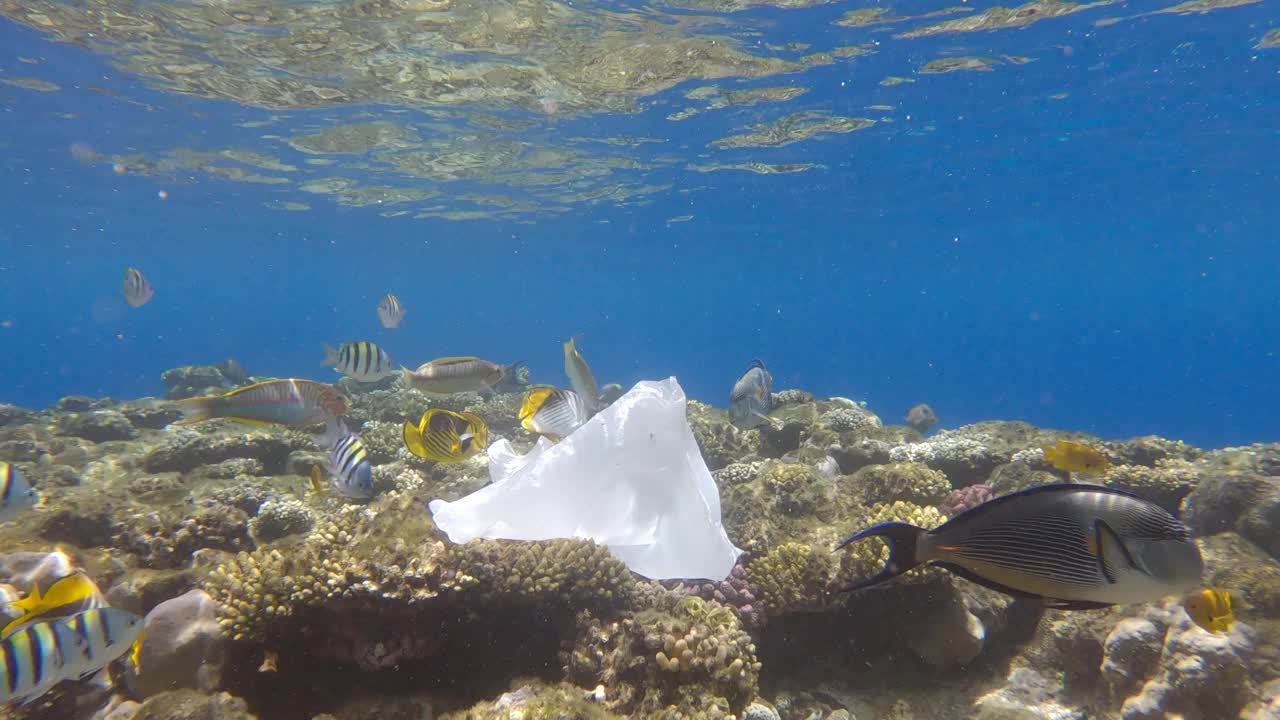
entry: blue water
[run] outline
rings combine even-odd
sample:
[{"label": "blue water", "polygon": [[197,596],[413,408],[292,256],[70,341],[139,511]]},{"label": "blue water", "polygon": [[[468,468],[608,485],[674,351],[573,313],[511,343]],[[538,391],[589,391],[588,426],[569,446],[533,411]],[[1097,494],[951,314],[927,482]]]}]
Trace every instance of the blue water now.
[{"label": "blue water", "polygon": [[[320,364],[321,343],[370,338],[407,366],[449,354],[528,362],[535,381],[564,384],[560,344],[574,333],[601,383],[677,376],[690,396],[723,406],[732,383],[753,356],[763,358],[782,387],[854,397],[895,423],[914,402],[930,402],[945,427],[996,417],[1117,437],[1155,433],[1213,447],[1280,437],[1276,268],[1280,266],[1276,173],[1280,165],[1280,50],[1254,50],[1258,38],[1280,20],[1269,2],[1188,17],[1160,15],[1094,28],[1094,20],[1164,7],[1135,3],[1042,22],[1024,29],[897,41],[880,29],[830,26],[848,6],[733,14],[769,42],[809,42],[813,51],[880,38],[879,53],[797,73],[742,82],[694,80],[642,101],[639,113],[542,118],[524,137],[531,143],[575,137],[645,136],[667,141],[610,151],[645,161],[675,155],[685,161],[638,173],[645,184],[672,184],[648,205],[576,204],[570,213],[529,215],[526,221],[389,218],[284,187],[224,181],[189,170],[146,176],[75,160],[67,148],[82,142],[106,154],[158,154],[172,147],[258,149],[299,166],[306,156],[261,135],[286,135],[363,112],[405,121],[383,106],[280,112],[164,92],[88,51],[0,19],[0,78],[36,77],[62,86],[54,93],[0,84],[0,248],[0,401],[39,408],[71,393],[124,398],[162,394],[161,371],[236,356],[253,374],[333,378]],[[714,151],[707,142],[799,110],[892,119],[869,129],[772,148]],[[796,100],[710,111],[676,124],[665,116],[695,104],[682,93],[709,83],[732,89],[794,84],[810,89]],[[999,64],[993,71],[914,76],[912,70],[944,54],[1034,57],[1029,65]],[[797,174],[697,173],[685,165],[748,161],[819,163],[823,167]],[[140,267],[157,290],[154,301],[136,310],[123,304],[120,278],[127,265]],[[381,329],[373,309],[385,292],[395,292],[409,311],[401,330]],[[402,177],[398,184],[442,190],[434,205],[485,188],[482,182],[437,185]],[[262,203],[292,200],[311,204],[310,212],[275,212]],[[263,129],[235,125],[274,115],[287,119]],[[881,87],[886,75],[913,76],[914,84]]]}]

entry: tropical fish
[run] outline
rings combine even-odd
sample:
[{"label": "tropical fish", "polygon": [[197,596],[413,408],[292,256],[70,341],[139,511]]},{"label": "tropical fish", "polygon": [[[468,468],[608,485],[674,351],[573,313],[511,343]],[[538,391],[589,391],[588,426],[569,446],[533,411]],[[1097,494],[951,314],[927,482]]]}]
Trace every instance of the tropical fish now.
[{"label": "tropical fish", "polygon": [[11,521],[40,502],[40,495],[30,484],[19,470],[8,462],[0,462],[0,522]]},{"label": "tropical fish", "polygon": [[1103,473],[1109,468],[1110,464],[1106,457],[1099,451],[1085,444],[1064,440],[1059,440],[1052,446],[1044,447],[1044,460],[1057,469],[1069,472],[1080,472],[1090,474]]},{"label": "tropical fish", "polygon": [[71,653],[64,659],[63,676],[69,679],[82,679],[99,672],[116,659],[128,653],[136,667],[140,636],[143,626],[143,617],[118,608],[102,607],[86,610],[53,623],[67,626],[84,641],[79,646],[80,653]]},{"label": "tropical fish", "polygon": [[529,431],[545,435],[557,440],[568,435],[588,420],[590,416],[586,404],[577,392],[547,386],[539,386],[529,390],[525,395],[518,413],[518,417],[523,427]]},{"label": "tropical fish", "polygon": [[240,363],[234,358],[228,358],[214,366],[223,376],[228,381],[234,385],[239,385],[245,382],[249,376],[248,373]]},{"label": "tropical fish", "polygon": [[[373,493],[371,469],[366,450],[358,435],[352,434],[341,420],[331,419],[325,433],[317,439],[317,443],[329,449],[328,458],[328,470],[333,479],[332,486],[344,496],[357,499],[365,499],[371,497]],[[322,480],[319,466],[312,466],[312,481],[313,487]]]},{"label": "tropical fish", "polygon": [[877,585],[922,564],[934,563],[978,584],[1015,596],[1041,599],[1048,608],[1089,609],[1112,605],[1152,601],[1197,587],[1203,566],[1201,555],[1184,524],[1159,506],[1130,493],[1098,485],[1061,483],[1035,487],[996,498],[970,509],[930,531],[902,522],[885,522],[858,532],[841,543],[837,549],[868,537],[881,537],[889,547],[889,561],[877,575],[845,588],[854,590]]},{"label": "tropical fish", "polygon": [[772,392],[772,377],[760,360],[754,359],[733,386],[729,401],[729,417],[733,425],[744,430],[753,428],[772,420],[767,415],[773,407]]},{"label": "tropical fish", "polygon": [[0,704],[14,702],[26,703],[39,697],[55,685],[70,676],[70,671],[75,670],[74,660],[88,651],[88,642],[63,621],[53,621],[33,624],[0,640]]},{"label": "tropical fish", "polygon": [[1192,593],[1185,598],[1183,604],[1186,613],[1199,627],[1210,632],[1228,632],[1234,620],[1234,616],[1229,592],[1217,589],[1206,588]]},{"label": "tropical fish", "polygon": [[460,462],[482,451],[487,446],[487,427],[482,419],[472,413],[467,412],[459,413],[442,409],[428,409],[422,416],[417,426],[409,422],[403,424],[403,438],[406,448],[416,456],[444,464]]},{"label": "tropical fish", "polygon": [[22,611],[22,615],[9,622],[0,632],[0,637],[6,637],[21,628],[36,622],[46,621],[53,617],[65,617],[85,610],[107,606],[105,598],[94,582],[86,574],[77,571],[52,581],[42,595],[38,585],[33,584],[27,596],[8,603],[8,607]]},{"label": "tropical fish", "polygon": [[321,366],[334,366],[336,371],[360,382],[375,382],[391,375],[396,371],[390,357],[383,349],[374,343],[366,341],[344,342],[336,350],[328,344],[324,345],[325,356]]},{"label": "tropical fish", "polygon": [[474,357],[445,357],[426,362],[414,371],[401,367],[403,381],[406,387],[418,390],[430,395],[440,395],[470,391],[487,390],[502,380],[504,376],[516,370],[521,362],[505,367]]},{"label": "tropical fish", "polygon": [[563,344],[565,372],[575,393],[579,395],[588,410],[593,413],[599,402],[599,392],[589,366],[576,348],[575,338],[571,338]]},{"label": "tropical fish", "polygon": [[390,329],[399,328],[404,316],[405,311],[397,297],[394,294],[388,293],[382,299],[377,307],[377,314],[380,321],[384,328]]},{"label": "tropical fish", "polygon": [[192,424],[215,418],[223,418],[249,424],[276,424],[299,426],[318,424],[346,413],[350,408],[349,400],[332,386],[304,379],[280,379],[256,383],[233,390],[220,396],[192,398],[177,401],[186,417],[176,424]]},{"label": "tropical fish", "polygon": [[123,291],[126,302],[132,307],[138,308],[151,300],[154,294],[154,289],[139,270],[130,266],[125,272],[123,284]]},{"label": "tropical fish", "polygon": [[920,403],[911,407],[908,411],[905,417],[905,423],[910,427],[921,433],[925,433],[937,422],[937,418],[934,412],[930,406],[924,403]]}]

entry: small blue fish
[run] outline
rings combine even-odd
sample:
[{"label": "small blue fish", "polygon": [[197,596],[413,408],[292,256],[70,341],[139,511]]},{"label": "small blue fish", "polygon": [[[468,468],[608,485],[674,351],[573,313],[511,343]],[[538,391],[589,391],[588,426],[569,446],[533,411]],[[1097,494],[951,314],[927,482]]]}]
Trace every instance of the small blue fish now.
[{"label": "small blue fish", "polygon": [[[328,471],[332,478],[331,485],[343,496],[355,499],[367,499],[373,495],[371,467],[366,450],[358,435],[351,433],[343,422],[335,419],[330,422],[325,433],[316,440],[318,444],[329,448],[328,459]],[[312,466],[312,486],[323,486],[323,478],[319,466]]]},{"label": "small blue fish", "polygon": [[0,522],[6,522],[14,519],[39,503],[40,497],[38,493],[18,470],[7,462],[0,462]]},{"label": "small blue fish", "polygon": [[760,359],[754,359],[746,370],[735,383],[732,389],[729,402],[729,415],[731,423],[740,429],[747,430],[768,422],[774,422],[767,415],[773,408],[772,393],[772,377]]}]

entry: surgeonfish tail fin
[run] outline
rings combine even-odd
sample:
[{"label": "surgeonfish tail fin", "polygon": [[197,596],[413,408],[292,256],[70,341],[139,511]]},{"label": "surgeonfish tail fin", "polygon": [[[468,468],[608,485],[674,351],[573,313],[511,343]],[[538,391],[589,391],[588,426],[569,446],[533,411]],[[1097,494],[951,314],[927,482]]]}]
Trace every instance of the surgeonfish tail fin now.
[{"label": "surgeonfish tail fin", "polygon": [[910,524],[899,522],[884,522],[860,531],[841,542],[835,549],[837,551],[854,542],[871,537],[880,537],[888,545],[889,556],[884,568],[877,574],[869,578],[855,582],[842,589],[846,591],[853,591],[873,586],[885,582],[922,564],[922,560],[917,557],[917,545],[919,537],[926,530]]},{"label": "surgeonfish tail fin", "polygon": [[325,354],[321,364],[322,367],[338,366],[340,359],[339,352],[328,343],[323,344],[323,349]]}]

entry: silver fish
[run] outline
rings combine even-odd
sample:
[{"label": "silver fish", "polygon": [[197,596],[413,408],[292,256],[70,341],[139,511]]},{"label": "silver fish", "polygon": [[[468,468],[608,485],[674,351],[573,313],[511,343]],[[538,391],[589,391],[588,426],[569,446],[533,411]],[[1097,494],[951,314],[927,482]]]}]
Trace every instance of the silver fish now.
[{"label": "silver fish", "polygon": [[132,307],[138,308],[150,301],[154,294],[154,289],[139,270],[130,266],[125,272],[123,284],[123,292],[127,303]]},{"label": "silver fish", "polygon": [[883,523],[863,530],[842,542],[837,549],[868,537],[880,537],[889,547],[889,561],[879,573],[845,589],[855,590],[879,584],[920,565],[931,562],[979,584],[1013,596],[1041,599],[1048,608],[1089,609],[1113,605],[1154,601],[1192,589],[1199,584],[1203,566],[1201,555],[1186,526],[1159,506],[1132,494],[1104,486],[1065,483],[1040,486],[998,497],[971,509],[930,531],[901,522]]},{"label": "silver fish", "polygon": [[377,314],[380,321],[384,328],[391,329],[398,328],[402,322],[405,312],[399,300],[394,294],[388,293],[383,298],[377,307]]},{"label": "silver fish", "polygon": [[599,402],[599,393],[591,371],[585,360],[576,348],[575,338],[571,338],[563,344],[565,372],[570,381],[572,389],[581,397],[589,412],[595,412]]},{"label": "silver fish", "polygon": [[760,360],[754,359],[746,370],[735,383],[732,389],[729,401],[729,416],[732,424],[743,430],[750,429],[770,421],[768,414],[773,408],[772,393],[772,377]]},{"label": "silver fish", "polygon": [[322,362],[322,366],[334,366],[336,371],[359,382],[376,382],[397,372],[388,354],[380,347],[374,343],[366,341],[342,343],[337,350],[325,343],[324,348],[325,356]]},{"label": "silver fish", "polygon": [[0,522],[6,522],[14,519],[39,503],[40,497],[38,493],[15,467],[6,462],[0,462]]},{"label": "silver fish", "polygon": [[101,607],[84,611],[55,622],[63,624],[71,629],[85,641],[79,646],[80,653],[70,653],[62,670],[63,677],[69,679],[82,679],[101,671],[109,664],[129,651],[143,628],[143,618],[123,609],[108,607]]},{"label": "silver fish", "polygon": [[333,479],[331,485],[343,496],[356,499],[366,499],[373,495],[371,467],[366,450],[358,435],[352,434],[341,420],[334,419],[329,421],[326,433],[316,440],[319,445],[329,448],[328,459],[328,470]]}]

